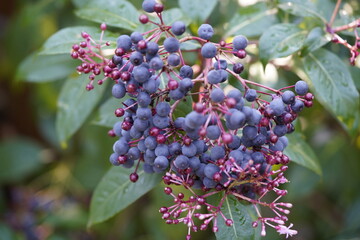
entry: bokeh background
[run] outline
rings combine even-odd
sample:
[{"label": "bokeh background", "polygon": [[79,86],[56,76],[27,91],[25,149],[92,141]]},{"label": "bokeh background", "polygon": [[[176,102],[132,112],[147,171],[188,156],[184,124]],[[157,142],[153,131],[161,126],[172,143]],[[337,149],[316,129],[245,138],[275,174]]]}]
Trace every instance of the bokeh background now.
[{"label": "bokeh background", "polygon": [[[55,119],[57,107],[57,99],[63,80],[44,83],[29,83],[24,75],[17,71],[20,63],[42,45],[46,39],[58,30],[64,27],[90,23],[75,17],[74,8],[85,1],[77,0],[13,0],[0,3],[0,175],[0,239],[120,239],[125,240],[182,239],[186,230],[184,226],[165,225],[157,209],[172,200],[163,195],[161,187],[154,189],[115,217],[90,229],[86,227],[92,192],[103,175],[110,167],[108,157],[112,150],[113,139],[109,138],[107,134],[108,129],[92,124],[90,120],[82,127],[68,143],[66,148],[60,146],[55,133]],[[305,168],[292,163],[286,177],[292,182],[286,185],[289,193],[286,199],[294,204],[290,219],[300,234],[292,239],[313,240],[329,239],[336,240],[348,239],[360,240],[360,136],[351,137],[345,132],[336,119],[327,112],[319,103],[315,101],[314,108],[305,110],[300,119],[301,128],[309,145],[311,145],[320,163],[323,174],[320,176]],[[227,22],[240,5],[235,1],[225,0],[220,3],[210,21],[219,24]],[[37,74],[49,75],[67,73],[77,65],[69,57],[59,68],[48,69],[45,62],[41,69],[34,65]],[[193,234],[193,239],[216,239],[210,231]],[[360,70],[357,66],[351,69],[356,86],[360,89]],[[346,58],[347,52],[340,47],[330,44],[326,47]],[[360,17],[360,3],[356,0],[346,1]],[[276,233],[270,231],[266,239],[281,239]],[[177,1],[163,1],[168,8],[177,6]],[[330,10],[335,1],[322,1]],[[130,1],[140,9],[141,0]],[[296,76],[288,75],[287,81],[293,82]]]}]

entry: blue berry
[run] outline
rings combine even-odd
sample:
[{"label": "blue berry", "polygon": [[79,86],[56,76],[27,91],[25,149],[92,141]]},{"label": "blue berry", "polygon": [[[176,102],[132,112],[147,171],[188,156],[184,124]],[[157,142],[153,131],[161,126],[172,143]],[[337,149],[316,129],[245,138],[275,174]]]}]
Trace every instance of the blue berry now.
[{"label": "blue berry", "polygon": [[163,171],[167,169],[169,165],[169,163],[168,159],[164,156],[159,156],[155,158],[154,163],[154,167],[155,167],[160,170]]},{"label": "blue berry", "polygon": [[140,151],[137,147],[134,147],[130,148],[127,155],[130,160],[136,160],[140,158]]},{"label": "blue berry", "polygon": [[284,104],[282,100],[282,98],[278,98],[280,97],[274,99],[270,102],[269,107],[273,110],[273,114],[276,116],[278,116],[282,115],[285,110]]},{"label": "blue berry", "polygon": [[154,9],[156,2],[155,0],[144,0],[142,4],[142,7],[144,11],[150,13],[154,12]]},{"label": "blue berry", "polygon": [[179,100],[183,98],[185,94],[178,88],[179,89],[171,90],[169,93],[170,98],[174,100]]},{"label": "blue berry", "polygon": [[164,46],[165,50],[169,52],[169,53],[173,53],[178,51],[180,47],[180,43],[179,43],[178,39],[177,39],[173,37],[168,37],[170,38],[166,38],[164,42]]},{"label": "blue berry", "polygon": [[191,157],[189,160],[189,165],[192,170],[195,171],[200,167],[201,163],[199,158],[197,157]]},{"label": "blue berry", "polygon": [[140,118],[136,118],[138,119],[135,119],[133,126],[133,129],[134,127],[137,131],[142,132],[146,130],[149,126],[149,121],[147,120],[141,120]]},{"label": "blue berry", "polygon": [[139,83],[143,83],[147,81],[150,77],[151,74],[147,68],[142,66],[136,66],[138,67],[134,67],[133,74],[135,81]]},{"label": "blue berry", "polygon": [[130,49],[132,45],[131,38],[127,35],[122,35],[117,38],[117,48],[121,48],[126,51],[130,50]]},{"label": "blue berry", "polygon": [[177,156],[174,162],[175,167],[179,168],[180,169],[185,169],[189,167],[189,158],[183,155],[178,155],[180,156]]},{"label": "blue berry", "polygon": [[304,104],[301,100],[297,99],[295,101],[291,106],[292,111],[296,112],[297,113],[301,111],[302,111],[303,107],[304,109]]},{"label": "blue berry", "polygon": [[112,89],[112,93],[113,97],[120,99],[124,97],[126,93],[126,91],[125,87],[123,83],[119,82],[118,84],[113,85]]},{"label": "blue berry", "polygon": [[175,35],[179,36],[183,34],[185,32],[186,28],[185,23],[181,21],[176,21],[172,24],[171,29],[171,30]]},{"label": "blue berry", "polygon": [[260,112],[256,109],[251,109],[251,114],[248,116],[247,116],[246,120],[249,126],[250,125],[258,125],[260,123],[262,116]]},{"label": "blue berry", "polygon": [[140,152],[144,153],[146,151],[145,140],[143,139],[139,141],[137,146],[140,151]]},{"label": "blue berry", "polygon": [[213,36],[214,32],[214,31],[211,25],[207,24],[202,24],[198,29],[198,33],[199,37],[203,39],[208,40]]},{"label": "blue berry", "polygon": [[241,143],[240,137],[236,136],[237,135],[232,135],[233,140],[232,141],[232,142],[228,144],[228,147],[231,149],[236,149],[240,147]]},{"label": "blue berry", "polygon": [[295,85],[295,92],[299,95],[305,95],[308,91],[308,85],[305,81],[299,80],[301,81],[297,81]]},{"label": "blue berry", "polygon": [[212,84],[216,84],[221,82],[221,78],[220,71],[216,70],[212,70],[208,72],[207,78],[209,83]]},{"label": "blue berry", "polygon": [[248,42],[247,38],[241,35],[237,36],[233,39],[233,48],[236,50],[245,49],[247,47],[248,43]]},{"label": "blue berry", "polygon": [[283,102],[286,104],[290,104],[294,103],[295,99],[295,95],[292,91],[286,90],[288,91],[283,92],[282,97]]},{"label": "blue berry", "polygon": [[242,161],[244,157],[242,152],[239,150],[234,150],[229,153],[229,157],[232,157],[235,161],[237,164],[241,164]]},{"label": "blue berry", "polygon": [[196,146],[192,143],[191,144],[187,146],[185,145],[182,146],[182,154],[188,157],[192,157],[196,155],[197,150]]},{"label": "blue berry", "polygon": [[212,179],[213,179],[214,174],[220,171],[220,169],[217,165],[210,163],[206,165],[204,169],[204,173],[207,178]]},{"label": "blue berry", "polygon": [[251,155],[251,157],[253,160],[255,164],[263,163],[265,160],[265,159],[264,155],[260,152],[253,152]]},{"label": "blue berry", "polygon": [[141,92],[138,94],[137,101],[139,106],[142,107],[148,107],[151,102],[151,98],[149,94],[145,92]]},{"label": "blue berry", "polygon": [[217,160],[221,158],[224,158],[225,156],[225,151],[223,147],[219,146],[214,146],[211,150],[210,156],[213,161]]},{"label": "blue berry", "polygon": [[214,140],[218,139],[219,138],[221,133],[220,128],[216,125],[210,125],[212,126],[208,126],[206,130],[206,135],[209,139]]},{"label": "blue berry", "polygon": [[248,125],[244,127],[242,131],[243,135],[244,136],[251,140],[255,138],[258,133],[257,127],[253,126],[250,126]]},{"label": "blue berry", "polygon": [[136,105],[136,101],[133,99],[128,99],[123,102],[123,103],[125,107],[131,107],[125,111],[131,114],[136,112],[138,106]]},{"label": "blue berry", "polygon": [[257,94],[256,90],[252,89],[248,89],[245,94],[245,98],[248,102],[252,102],[256,100],[257,96]]},{"label": "blue berry", "polygon": [[120,164],[118,160],[119,155],[117,153],[113,153],[111,154],[109,159],[111,164],[115,166],[119,166]]},{"label": "blue berry", "polygon": [[274,134],[278,136],[279,137],[284,136],[287,132],[287,126],[285,125],[276,125],[273,130]]},{"label": "blue berry", "polygon": [[212,179],[206,177],[203,179],[203,183],[205,187],[209,189],[214,188],[216,187],[217,183]]},{"label": "blue berry", "polygon": [[134,52],[130,55],[130,59],[129,59],[131,63],[135,66],[136,66],[140,65],[143,61],[143,56],[140,52],[136,51]]},{"label": "blue berry", "polygon": [[158,144],[156,148],[155,149],[155,155],[158,156],[168,156],[169,154],[169,147],[167,145],[163,144]]},{"label": "blue berry", "polygon": [[164,64],[161,58],[160,60],[160,57],[154,57],[150,60],[149,64],[151,69],[157,70],[161,70],[163,68]]},{"label": "blue berry", "polygon": [[141,33],[139,32],[133,32],[130,36],[132,42],[136,44],[140,41],[143,40],[143,37]]},{"label": "blue berry", "polygon": [[120,121],[118,122],[116,122],[113,127],[114,132],[116,136],[120,137],[121,135],[122,127],[121,129],[122,122]]},{"label": "blue berry", "polygon": [[162,102],[158,103],[156,107],[156,111],[157,115],[164,117],[168,116],[170,112],[171,108],[170,110],[170,105],[166,102]]},{"label": "blue berry", "polygon": [[255,146],[260,147],[264,144],[265,144],[267,139],[265,135],[261,134],[259,134],[252,140],[254,145]]},{"label": "blue berry", "polygon": [[190,66],[186,65],[183,65],[180,69],[179,74],[181,78],[188,78],[192,79],[193,77],[193,70]]},{"label": "blue berry", "polygon": [[148,120],[152,115],[151,110],[148,108],[141,107],[137,109],[136,114],[137,117],[142,120]]},{"label": "blue berry", "polygon": [[123,155],[127,153],[129,149],[129,144],[127,142],[120,140],[119,140],[114,143],[114,147],[113,148],[115,152],[119,155]]},{"label": "blue berry", "polygon": [[174,126],[177,128],[182,128],[183,123],[184,125],[185,119],[184,117],[178,117],[174,122]]},{"label": "blue berry", "polygon": [[235,127],[230,129],[234,130],[240,128],[245,124],[246,118],[245,114],[243,112],[236,110],[232,112],[229,119],[230,126],[231,126]]},{"label": "blue berry", "polygon": [[241,92],[237,89],[232,89],[232,91],[231,89],[227,95],[228,98],[233,98],[237,101],[235,102],[239,102],[242,98],[242,96]]},{"label": "blue berry", "polygon": [[149,94],[155,93],[157,90],[160,84],[160,82],[159,78],[155,75],[151,76],[144,84],[143,82],[143,87],[144,91],[145,91]]},{"label": "blue berry", "polygon": [[148,54],[153,56],[157,54],[159,49],[159,47],[157,43],[153,42],[148,42],[147,45],[146,51]]},{"label": "blue berry", "polygon": [[219,60],[215,62],[214,63],[213,65],[216,70],[223,69],[224,71],[227,67],[227,61],[222,59]]},{"label": "blue berry", "polygon": [[169,154],[172,155],[180,155],[181,153],[181,144],[178,142],[174,142],[170,144],[169,147]]},{"label": "blue berry", "polygon": [[156,138],[152,136],[149,136],[145,138],[145,145],[147,149],[154,150],[156,148],[157,144]]},{"label": "blue berry", "polygon": [[169,65],[172,66],[176,67],[177,66],[180,64],[180,58],[178,54],[173,53],[169,55],[167,59]]},{"label": "blue berry", "polygon": [[212,101],[218,103],[223,101],[225,97],[223,90],[220,88],[216,88],[211,91],[210,97]]},{"label": "blue berry", "polygon": [[143,165],[143,169],[145,173],[151,174],[154,173],[153,166],[152,165],[148,163],[144,163]]},{"label": "blue berry", "polygon": [[187,92],[191,90],[194,84],[193,84],[192,80],[188,78],[185,78],[181,80],[179,84],[179,89],[184,92],[186,93]]},{"label": "blue berry", "polygon": [[212,43],[208,42],[209,43],[206,43],[202,46],[201,51],[201,55],[205,58],[212,58],[216,56],[217,50],[216,46]]},{"label": "blue berry", "polygon": [[203,115],[198,113],[194,111],[190,112],[192,113],[187,114],[187,116],[185,118],[185,125],[190,128],[194,129],[202,125],[203,121]]},{"label": "blue berry", "polygon": [[162,129],[164,129],[168,127],[170,123],[170,120],[168,116],[164,117],[160,116],[157,114],[156,113],[153,117],[153,123],[155,127]]},{"label": "blue berry", "polygon": [[193,144],[196,146],[197,150],[196,155],[201,154],[205,152],[206,148],[205,142],[202,140],[195,140],[197,141],[193,141]]}]

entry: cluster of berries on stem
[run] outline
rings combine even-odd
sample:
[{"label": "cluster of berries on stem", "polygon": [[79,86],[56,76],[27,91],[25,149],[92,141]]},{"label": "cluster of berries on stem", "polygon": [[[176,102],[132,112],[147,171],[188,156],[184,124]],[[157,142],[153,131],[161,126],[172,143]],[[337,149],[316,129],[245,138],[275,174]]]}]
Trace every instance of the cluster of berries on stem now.
[{"label": "cluster of berries on stem", "polygon": [[[238,223],[224,216],[221,208],[224,201],[229,195],[253,205],[258,216],[251,226],[261,228],[261,235],[266,236],[266,226],[273,228],[281,234],[294,235],[298,232],[285,225],[291,204],[279,201],[288,192],[279,187],[288,181],[284,175],[290,160],[283,152],[288,144],[287,135],[295,130],[293,122],[304,107],[311,107],[313,103],[313,95],[308,92],[308,84],[301,80],[292,85],[278,90],[241,77],[244,67],[241,60],[247,56],[248,40],[243,35],[235,36],[230,44],[222,40],[217,43],[210,41],[214,34],[214,30],[210,24],[202,24],[198,29],[198,36],[185,35],[186,25],[181,21],[176,21],[169,25],[165,24],[162,17],[163,5],[151,0],[144,0],[143,5],[144,11],[158,15],[159,22],[152,21],[145,13],[138,18],[142,24],[154,24],[154,28],[144,33],[136,32],[118,37],[117,46],[111,59],[102,54],[102,47],[110,44],[96,43],[87,32],[82,34],[85,41],[73,46],[71,57],[83,61],[77,68],[78,73],[89,74],[88,90],[93,89],[95,78],[101,78],[97,81],[100,85],[107,79],[113,82],[112,95],[119,100],[119,106],[114,113],[119,120],[108,134],[119,139],[113,145],[114,153],[109,157],[112,165],[135,169],[129,178],[133,183],[139,179],[137,172],[141,167],[146,173],[162,173],[164,182],[167,186],[164,191],[175,200],[173,206],[159,208],[163,219],[169,224],[185,223],[188,228],[187,240],[191,238],[190,233],[207,229],[211,222],[214,233],[219,230],[218,223],[223,220],[228,227]],[[197,51],[203,63],[200,72],[185,63],[182,46],[186,41],[196,41],[200,47],[191,51]],[[225,92],[222,87],[230,77],[237,79],[242,85],[242,90],[234,88]],[[182,185],[191,196],[186,200],[184,193],[174,193],[171,185]],[[260,212],[259,207],[267,207],[274,213],[274,217],[263,217]],[[210,204],[208,198],[217,194],[223,196],[217,205]],[[264,202],[264,196],[271,192],[278,196],[270,203]],[[177,110],[189,104],[194,100],[191,111],[187,112]],[[101,24],[101,31],[105,30],[107,25]]]}]

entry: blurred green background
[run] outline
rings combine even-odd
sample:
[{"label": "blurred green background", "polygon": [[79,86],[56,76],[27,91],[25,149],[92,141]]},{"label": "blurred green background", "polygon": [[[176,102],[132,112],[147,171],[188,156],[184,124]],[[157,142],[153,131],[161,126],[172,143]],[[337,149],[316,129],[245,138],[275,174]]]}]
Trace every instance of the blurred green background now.
[{"label": "blurred green background", "polygon": [[[143,197],[109,221],[98,225],[90,229],[86,228],[90,200],[92,192],[103,175],[110,167],[108,157],[112,150],[113,139],[107,136],[108,129],[93,125],[90,121],[78,131],[65,148],[60,147],[55,132],[55,119],[57,107],[57,98],[63,81],[57,81],[37,84],[26,82],[25,77],[17,73],[18,66],[25,58],[41,47],[45,40],[58,30],[64,27],[89,23],[76,17],[73,13],[76,6],[80,6],[87,1],[77,0],[16,0],[1,3],[0,18],[0,185],[0,239],[120,239],[125,240],[184,239],[186,228],[182,226],[165,225],[157,209],[170,201],[159,187]],[[319,160],[323,173],[322,177],[296,164],[291,164],[287,176],[291,182],[285,186],[289,192],[287,199],[294,204],[290,219],[299,233],[293,240],[331,239],[335,240],[348,239],[355,240],[360,239],[360,136],[350,138],[335,119],[316,101],[314,107],[305,111],[300,118],[301,128]],[[51,77],[55,72],[64,78],[77,64],[65,57],[56,69],[47,69],[46,61],[39,70],[39,65],[34,66],[34,73]],[[225,23],[236,8],[237,2],[228,0],[222,2],[210,22]],[[211,232],[193,233],[193,239],[215,239]],[[352,71],[356,86],[360,88],[360,69],[353,66]],[[281,239],[276,233],[270,231],[264,239]],[[177,6],[177,1],[164,1],[168,8]],[[338,46],[328,46],[341,54],[346,55]],[[136,7],[140,8],[141,0],[131,1]],[[359,6],[359,1],[352,1],[355,5]]]}]

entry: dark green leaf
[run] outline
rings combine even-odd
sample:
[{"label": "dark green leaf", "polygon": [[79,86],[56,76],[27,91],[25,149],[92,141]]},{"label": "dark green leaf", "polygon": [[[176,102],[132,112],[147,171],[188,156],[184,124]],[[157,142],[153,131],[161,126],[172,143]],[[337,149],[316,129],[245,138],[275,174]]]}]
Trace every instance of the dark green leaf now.
[{"label": "dark green leaf", "polygon": [[[81,36],[81,32],[87,32],[95,41],[99,41],[101,32],[100,28],[83,26],[77,26],[75,27],[71,27],[62,29],[54,34],[46,41],[41,50],[40,54],[48,55],[55,54],[70,54],[73,45],[85,40]],[[116,37],[115,37],[106,30],[103,38],[103,42],[109,41],[113,46],[116,41]]]},{"label": "dark green leaf", "polygon": [[268,8],[265,3],[261,2],[247,7],[239,8],[238,12],[231,20],[227,26],[229,26],[225,30],[225,37],[233,36],[239,34],[244,35],[247,37],[254,37],[260,35],[271,26],[277,23],[278,21],[275,15],[277,12],[277,8],[271,9]]},{"label": "dark green leaf", "polygon": [[306,55],[308,53],[316,50],[323,46],[327,43],[329,42],[329,38],[326,37],[326,34],[321,27],[317,27],[313,29],[312,29],[308,35],[304,43],[304,50],[302,51],[302,55]]},{"label": "dark green leaf", "polygon": [[120,0],[115,1],[101,0],[95,0],[97,1],[92,1],[86,6],[76,11],[76,15],[84,19],[95,22],[100,23],[106,23],[107,25],[126,29],[131,30],[135,30],[138,24],[140,24],[138,20],[138,13],[135,7],[130,3],[126,1]]},{"label": "dark green leaf", "polygon": [[359,94],[348,69],[344,62],[336,55],[324,49],[319,49],[316,51],[308,54],[303,60],[304,70],[311,81],[314,87],[313,89],[318,100],[339,120],[353,137],[358,131],[359,119]]},{"label": "dark green leaf", "polygon": [[160,183],[161,175],[157,174],[147,174],[142,170],[138,172],[139,179],[136,183],[132,183],[129,179],[129,175],[135,170],[121,167],[112,167],[103,178],[97,187],[92,198],[90,208],[90,217],[88,223],[89,226],[102,222],[110,218],[135,201],[154,187]]},{"label": "dark green leaf", "polygon": [[84,74],[68,78],[62,88],[60,94],[58,101],[58,111],[56,121],[56,129],[58,138],[62,144],[65,144],[65,141],[69,138],[79,129],[90,114],[93,110],[101,98],[106,86],[100,86],[96,85],[94,89],[89,92],[86,90],[86,86],[89,82],[88,75]]},{"label": "dark green leaf", "polygon": [[203,1],[185,0],[179,0],[179,5],[183,12],[187,14],[191,19],[196,20],[198,19],[202,21],[206,20],[214,9],[217,4],[217,0],[207,0],[205,4]]},{"label": "dark green leaf", "polygon": [[190,95],[189,95],[184,98],[184,99],[179,102],[174,111],[173,116],[176,118],[180,117],[184,117],[193,110],[192,105],[193,101]]},{"label": "dark green leaf", "polygon": [[260,239],[260,227],[254,228],[252,226],[252,222],[257,219],[255,210],[253,205],[246,204],[246,205],[242,203],[232,195],[228,195],[221,208],[221,210],[227,219],[232,219],[234,224],[230,228],[226,225],[221,215],[217,217],[219,231],[215,233],[217,240],[253,240]]},{"label": "dark green leaf", "polygon": [[75,69],[79,62],[72,60],[69,54],[61,55],[41,55],[34,53],[26,58],[20,65],[18,69],[16,79],[23,80],[31,82],[46,82],[58,80],[67,77],[71,73],[75,71]]},{"label": "dark green leaf", "polygon": [[117,122],[122,120],[122,116],[121,118],[116,117],[114,113],[115,110],[120,107],[123,107],[122,102],[129,98],[127,95],[123,98],[119,100],[113,97],[109,98],[105,103],[100,106],[96,119],[93,122],[94,124],[107,127],[113,127],[113,125]]},{"label": "dark green leaf", "polygon": [[298,133],[294,133],[287,135],[289,142],[289,144],[285,150],[285,154],[290,158],[290,160],[294,162],[311,170],[320,175],[322,174],[321,166],[319,165],[319,161],[316,155],[312,149],[304,140],[302,135]]},{"label": "dark green leaf", "polygon": [[41,147],[32,141],[24,139],[16,139],[8,141],[2,142],[0,145],[0,154],[1,158],[0,165],[0,183],[18,181],[22,180],[35,171],[41,167]]},{"label": "dark green leaf", "polygon": [[285,57],[290,55],[299,50],[303,45],[306,38],[307,32],[299,28],[294,24],[282,23],[284,24],[278,24],[273,26],[263,33],[259,41],[259,46],[260,58],[265,61],[276,58]]},{"label": "dark green leaf", "polygon": [[326,22],[327,22],[325,18],[320,14],[321,10],[320,12],[313,3],[309,1],[297,0],[284,0],[277,6],[284,11],[297,16],[306,17],[313,17],[318,19],[325,23]]}]

